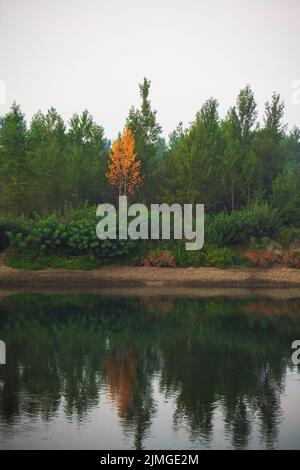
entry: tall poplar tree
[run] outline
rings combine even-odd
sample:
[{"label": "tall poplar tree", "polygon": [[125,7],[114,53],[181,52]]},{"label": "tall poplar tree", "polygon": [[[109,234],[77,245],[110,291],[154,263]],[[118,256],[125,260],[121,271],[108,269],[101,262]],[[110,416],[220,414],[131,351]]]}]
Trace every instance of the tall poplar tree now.
[{"label": "tall poplar tree", "polygon": [[135,141],[135,150],[137,158],[142,164],[142,174],[144,177],[144,184],[141,193],[146,202],[152,202],[155,195],[155,183],[157,176],[157,169],[159,166],[158,158],[161,153],[161,142],[160,138],[161,132],[161,128],[157,121],[157,111],[152,109],[149,94],[151,81],[144,77],[143,83],[139,84],[140,94],[142,100],[140,109],[131,108],[126,123],[128,128],[133,132]]}]

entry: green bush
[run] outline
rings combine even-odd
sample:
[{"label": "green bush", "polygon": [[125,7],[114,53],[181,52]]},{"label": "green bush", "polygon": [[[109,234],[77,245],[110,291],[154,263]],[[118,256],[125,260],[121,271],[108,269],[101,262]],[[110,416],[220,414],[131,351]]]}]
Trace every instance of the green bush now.
[{"label": "green bush", "polygon": [[288,225],[292,225],[300,227],[300,164],[291,167],[282,173],[275,181],[273,186],[272,205],[278,209],[282,223]]},{"label": "green bush", "polygon": [[282,245],[286,247],[290,247],[292,245],[300,246],[300,230],[299,228],[291,227],[285,227],[280,230],[279,235],[279,240]]},{"label": "green bush", "polygon": [[22,227],[26,219],[24,217],[20,216],[16,217],[17,216],[10,215],[0,214],[0,251],[8,247],[9,243],[9,239],[8,232],[14,233],[18,233],[22,232]]},{"label": "green bush", "polygon": [[266,203],[261,204],[255,203],[241,211],[235,211],[231,213],[222,212],[213,216],[206,217],[205,224],[205,243],[211,246],[229,246],[247,243],[251,237],[263,237],[261,236],[275,237],[280,225],[278,211],[270,206]]},{"label": "green bush", "polygon": [[281,224],[279,214],[276,208],[272,208],[268,203],[259,203],[255,202],[249,206],[245,209],[246,217],[248,217],[248,231],[247,235],[256,237],[273,237],[277,234]]},{"label": "green bush", "polygon": [[236,253],[231,249],[227,247],[209,247],[205,255],[206,263],[209,266],[222,268],[235,264],[236,258]]},{"label": "green bush", "polygon": [[96,235],[96,228],[97,220],[95,216],[80,220],[66,221],[62,222],[55,214],[44,219],[39,217],[34,220],[24,222],[18,231],[9,232],[10,246],[14,251],[24,251],[48,254],[53,254],[76,255],[87,254],[95,256],[96,258],[107,259],[121,258],[130,254],[135,247],[136,243],[131,240],[99,240]]},{"label": "green bush", "polygon": [[269,237],[265,237],[259,238],[251,237],[249,243],[249,249],[252,250],[256,251],[261,250],[268,250],[279,253],[281,250],[281,245],[275,241],[270,239]]},{"label": "green bush", "polygon": [[191,266],[196,267],[206,266],[213,267],[221,267],[221,268],[235,264],[239,260],[238,256],[235,251],[228,247],[218,247],[208,246],[201,250],[195,251],[186,251],[183,244],[177,244],[172,250],[176,264],[176,266],[185,267]]},{"label": "green bush", "polygon": [[205,254],[203,250],[189,251],[185,249],[185,244],[178,241],[172,248],[172,252],[175,260],[176,266],[182,267],[195,266],[193,267],[205,266]]},{"label": "green bush", "polygon": [[237,214],[240,216],[238,217],[233,213],[221,212],[221,213],[211,216],[206,217],[205,222],[205,244],[216,246],[232,245],[240,242],[243,235],[245,223],[244,222],[244,214]]}]

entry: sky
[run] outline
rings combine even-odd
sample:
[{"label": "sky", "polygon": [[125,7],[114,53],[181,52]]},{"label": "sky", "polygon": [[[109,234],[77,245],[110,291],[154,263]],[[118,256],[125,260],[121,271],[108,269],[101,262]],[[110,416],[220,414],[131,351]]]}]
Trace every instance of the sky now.
[{"label": "sky", "polygon": [[300,90],[300,0],[83,0],[0,0],[0,115],[6,113],[14,100],[20,105],[28,122],[37,110],[44,112],[53,105],[66,121],[75,113],[88,109],[98,123],[103,125],[107,137],[113,139],[123,126],[130,106],[138,106],[140,102],[138,85],[145,76],[151,80],[151,101],[166,136],[182,121],[185,127],[191,122],[205,100],[212,96],[219,100],[221,117],[235,101],[239,90],[249,83],[259,104],[260,118],[265,103],[275,91],[280,93],[286,104],[286,121],[290,127],[300,124],[300,91],[295,100],[295,91]]}]

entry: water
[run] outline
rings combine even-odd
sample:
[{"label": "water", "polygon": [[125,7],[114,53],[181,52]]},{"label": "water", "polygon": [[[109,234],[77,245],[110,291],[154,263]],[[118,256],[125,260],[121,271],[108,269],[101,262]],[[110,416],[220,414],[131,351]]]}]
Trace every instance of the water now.
[{"label": "water", "polygon": [[222,296],[206,297],[154,296],[124,297],[89,294],[42,294],[21,293],[0,296],[0,339],[6,342],[8,364],[0,366],[0,449],[125,449],[282,448],[300,448],[300,367],[293,365],[291,343],[300,337],[300,297],[250,295],[239,297]]}]

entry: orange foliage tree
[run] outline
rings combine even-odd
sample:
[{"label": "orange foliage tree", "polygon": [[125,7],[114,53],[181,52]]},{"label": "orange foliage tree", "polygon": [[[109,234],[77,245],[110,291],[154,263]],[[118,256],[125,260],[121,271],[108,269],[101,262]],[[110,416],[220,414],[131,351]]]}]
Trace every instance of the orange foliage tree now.
[{"label": "orange foliage tree", "polygon": [[136,161],[134,152],[135,140],[132,131],[125,125],[121,138],[117,139],[112,146],[110,153],[109,171],[105,174],[110,184],[118,188],[119,195],[133,195],[143,183],[143,179],[140,174],[141,172],[141,161]]}]

